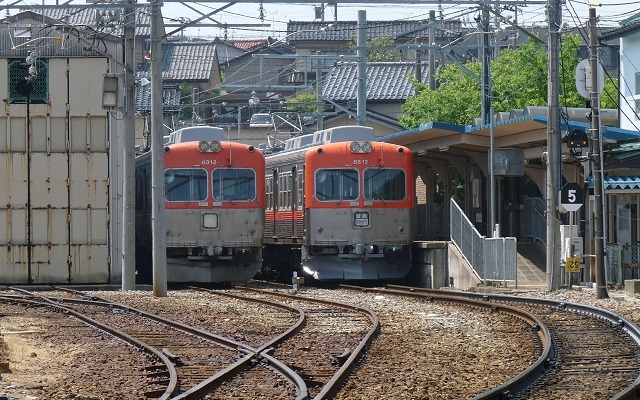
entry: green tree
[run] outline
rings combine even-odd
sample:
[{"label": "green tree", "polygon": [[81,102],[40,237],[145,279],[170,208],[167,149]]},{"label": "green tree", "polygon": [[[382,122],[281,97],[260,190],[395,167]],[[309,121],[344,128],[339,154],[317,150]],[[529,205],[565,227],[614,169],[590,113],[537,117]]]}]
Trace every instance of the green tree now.
[{"label": "green tree", "polygon": [[[433,121],[461,124],[470,124],[473,119],[481,115],[481,84],[458,64],[450,64],[438,70],[435,76],[437,86],[436,90],[429,90],[428,86],[411,78],[416,90],[416,96],[406,101],[398,121],[407,129],[419,126],[422,123]],[[492,98],[492,106],[495,112],[508,111],[529,106],[546,106],[548,98],[548,56],[544,47],[541,43],[530,41],[516,49],[502,50],[496,59],[491,62]],[[585,107],[585,100],[578,92],[575,86],[575,68],[580,60],[577,55],[581,40],[578,35],[567,35],[563,41],[560,57],[560,107]],[[470,62],[464,66],[480,77],[482,65],[478,62]],[[610,102],[602,102],[601,106],[609,106]]]},{"label": "green tree", "polygon": [[600,99],[602,108],[606,108],[617,109],[619,104],[619,93],[618,78],[605,78],[605,84],[604,89]]},{"label": "green tree", "polygon": [[306,113],[315,112],[317,108],[316,94],[310,91],[306,91],[300,93],[293,97],[285,101],[284,107],[285,111],[297,112],[302,113]]},{"label": "green tree", "polygon": [[[367,40],[367,62],[395,62],[402,61],[402,57],[399,51],[394,48],[395,42],[391,38],[384,36],[377,36]],[[350,51],[353,55],[357,53],[357,38],[353,38],[349,45]]]}]

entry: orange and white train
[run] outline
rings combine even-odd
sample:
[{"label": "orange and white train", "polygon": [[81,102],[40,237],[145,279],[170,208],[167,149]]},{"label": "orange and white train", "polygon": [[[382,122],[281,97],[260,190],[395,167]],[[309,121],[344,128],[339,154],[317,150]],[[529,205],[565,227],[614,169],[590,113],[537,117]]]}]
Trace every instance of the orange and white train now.
[{"label": "orange and white train", "polygon": [[[224,140],[224,129],[197,125],[174,132],[164,148],[165,218],[166,234],[167,276],[169,282],[202,282],[207,283],[247,281],[261,269],[265,204],[265,158],[261,151],[253,146]],[[151,176],[151,153],[147,152],[136,158],[136,259],[139,281],[148,283],[152,278]]]},{"label": "orange and white train", "polygon": [[303,272],[317,280],[368,280],[405,278],[411,268],[411,246],[414,236],[413,217],[415,202],[413,162],[412,152],[406,147],[377,141],[373,128],[353,126],[343,126],[289,139],[284,146],[286,150],[266,156],[266,203],[263,260],[263,269],[278,273],[283,280],[290,278],[293,272]]}]

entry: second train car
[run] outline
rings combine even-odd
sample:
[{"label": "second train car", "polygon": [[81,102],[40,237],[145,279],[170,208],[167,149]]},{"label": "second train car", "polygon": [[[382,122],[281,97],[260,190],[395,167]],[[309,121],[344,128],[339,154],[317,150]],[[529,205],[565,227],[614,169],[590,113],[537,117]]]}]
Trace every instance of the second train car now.
[{"label": "second train car", "polygon": [[286,280],[298,269],[318,280],[358,280],[403,279],[411,269],[411,245],[414,237],[413,216],[415,201],[412,151],[403,146],[376,141],[375,131],[370,127],[343,126],[289,139],[285,145],[285,151],[266,156],[266,201],[264,251],[264,269],[279,273],[282,280]]},{"label": "second train car", "polygon": [[[254,146],[224,140],[224,129],[212,127],[199,126],[182,129],[171,134],[170,140],[164,147],[165,220],[166,234],[167,278],[169,282],[193,282],[212,283],[245,281],[250,279],[261,269],[265,203],[264,187],[265,161],[264,155]],[[136,246],[139,281],[149,282],[152,276],[151,175],[151,152],[146,152],[136,158]]]}]

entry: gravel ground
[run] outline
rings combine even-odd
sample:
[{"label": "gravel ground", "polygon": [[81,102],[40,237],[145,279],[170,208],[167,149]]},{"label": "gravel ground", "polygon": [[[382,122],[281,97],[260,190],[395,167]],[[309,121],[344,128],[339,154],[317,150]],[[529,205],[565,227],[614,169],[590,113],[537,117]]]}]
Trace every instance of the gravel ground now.
[{"label": "gravel ground", "polygon": [[[447,341],[433,340],[428,344],[448,363],[467,363],[470,356],[485,372],[468,371],[479,378],[466,380],[440,370],[435,380],[430,381],[410,371],[427,365],[427,361],[407,366],[405,371],[407,379],[375,381],[376,367],[360,368],[357,378],[361,392],[355,385],[347,385],[337,398],[348,399],[441,399],[450,398],[444,393],[437,395],[439,391],[434,382],[444,382],[452,390],[462,387],[479,387],[494,374],[491,356],[485,349],[479,348],[477,338],[487,337],[491,340],[507,340],[509,332],[498,329],[480,321],[468,325],[470,316],[451,310],[422,310],[413,305],[382,298],[372,293],[367,296],[349,300],[342,291],[304,290],[300,294],[327,297],[335,296],[333,300],[355,304],[373,309],[381,317],[382,333],[374,343],[381,345],[392,338],[411,343],[427,331],[447,333]],[[83,358],[82,354],[91,352],[90,346],[78,342],[70,343],[60,332],[30,316],[12,316],[0,315],[0,329],[5,345],[0,347],[0,363],[7,362],[10,370],[0,371],[0,394],[11,395],[13,399],[39,400],[56,398],[77,399],[100,398],[67,393],[64,397],[42,397],[43,392],[53,393],[42,389],[48,385],[55,385],[75,379],[81,379],[83,375],[69,368]],[[524,290],[503,290],[498,288],[482,289],[508,294],[545,298],[592,305],[610,310],[640,324],[640,299],[626,295],[623,289],[609,289],[609,299],[596,299],[595,290],[579,287],[552,292]],[[514,358],[507,361],[516,373],[524,366],[523,360]],[[399,366],[406,353],[398,352],[397,361]],[[469,346],[469,337],[475,340],[475,347]],[[124,296],[136,296],[136,292],[125,292]],[[169,297],[183,295],[169,291]],[[466,324],[464,330],[460,329],[461,320]],[[407,316],[423,316],[417,318]]]}]

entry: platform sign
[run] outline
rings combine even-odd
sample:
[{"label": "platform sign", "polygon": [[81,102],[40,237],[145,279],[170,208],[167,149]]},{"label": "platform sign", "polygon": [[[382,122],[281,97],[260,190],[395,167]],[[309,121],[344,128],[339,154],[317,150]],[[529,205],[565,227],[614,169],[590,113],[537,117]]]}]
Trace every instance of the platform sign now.
[{"label": "platform sign", "polygon": [[566,259],[566,271],[571,273],[572,272],[580,272],[580,258],[578,257],[571,257]]},{"label": "platform sign", "polygon": [[576,183],[567,183],[561,188],[560,195],[560,199],[561,211],[575,211],[579,210],[582,206],[584,201],[584,191],[582,187]]}]

